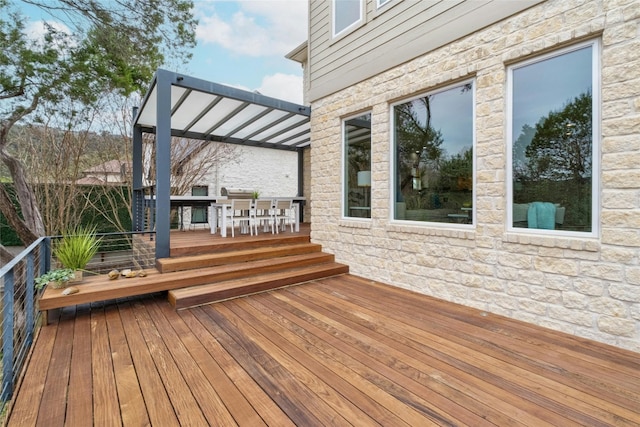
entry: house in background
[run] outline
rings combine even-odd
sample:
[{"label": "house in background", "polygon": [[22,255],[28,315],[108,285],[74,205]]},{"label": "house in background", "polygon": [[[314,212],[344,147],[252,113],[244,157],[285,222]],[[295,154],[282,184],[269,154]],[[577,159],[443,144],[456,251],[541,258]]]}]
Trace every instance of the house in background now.
[{"label": "house in background", "polygon": [[86,185],[128,185],[131,172],[131,162],[126,162],[118,160],[111,160],[82,171],[83,177],[76,181],[77,184]]},{"label": "house in background", "polygon": [[304,65],[306,101],[312,108],[310,164],[311,237],[356,274],[476,308],[637,351],[640,347],[640,12],[637,0],[408,1],[394,0],[310,0],[309,41],[288,56]]}]

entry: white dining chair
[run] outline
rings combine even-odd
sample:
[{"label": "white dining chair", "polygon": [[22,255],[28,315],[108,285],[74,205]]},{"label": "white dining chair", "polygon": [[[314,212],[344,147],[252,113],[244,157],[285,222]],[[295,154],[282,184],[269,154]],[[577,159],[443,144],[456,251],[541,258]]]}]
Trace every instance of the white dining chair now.
[{"label": "white dining chair", "polygon": [[280,228],[283,232],[287,224],[290,225],[291,231],[292,233],[294,230],[295,215],[293,200],[291,199],[277,199],[275,202],[275,215],[276,233]]},{"label": "white dining chair", "polygon": [[231,226],[232,237],[235,237],[234,231],[236,223],[237,223],[241,231],[244,225],[248,228],[251,235],[253,235],[253,230],[251,226],[253,203],[253,199],[231,199],[231,206],[227,213],[228,222]]},{"label": "white dining chair", "polygon": [[274,200],[270,199],[257,199],[254,204],[254,208],[252,211],[253,215],[252,219],[256,235],[258,235],[258,227],[262,226],[264,232],[267,232],[270,227],[273,235],[276,229],[275,218],[275,209]]}]

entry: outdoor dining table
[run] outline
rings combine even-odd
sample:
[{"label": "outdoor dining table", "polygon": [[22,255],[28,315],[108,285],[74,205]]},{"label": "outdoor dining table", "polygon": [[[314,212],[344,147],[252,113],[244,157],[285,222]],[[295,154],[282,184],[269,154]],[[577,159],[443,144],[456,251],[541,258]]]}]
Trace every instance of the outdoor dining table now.
[{"label": "outdoor dining table", "polygon": [[[231,208],[231,202],[230,198],[225,200],[217,200],[211,204],[210,226],[211,234],[216,234],[218,229],[218,224],[220,224],[220,237],[227,237],[227,210]],[[300,204],[307,200],[303,197],[273,197],[274,200],[281,199],[292,199],[293,203],[295,216],[294,219],[294,228],[295,232],[299,232],[300,214]]]}]

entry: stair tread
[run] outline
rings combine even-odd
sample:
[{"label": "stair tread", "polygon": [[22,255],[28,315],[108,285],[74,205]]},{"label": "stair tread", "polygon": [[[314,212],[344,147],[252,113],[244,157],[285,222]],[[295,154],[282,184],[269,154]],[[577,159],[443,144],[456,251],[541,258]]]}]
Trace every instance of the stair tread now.
[{"label": "stair tread", "polygon": [[222,252],[192,255],[175,258],[165,258],[157,260],[156,264],[159,270],[163,272],[170,272],[174,271],[208,267],[236,262],[249,261],[267,258],[280,257],[296,254],[301,254],[321,251],[321,245],[313,243],[303,243],[301,244],[295,244],[275,246],[267,246],[256,248]]},{"label": "stair tread", "polygon": [[335,262],[326,262],[328,263],[293,268],[286,270],[254,275],[243,278],[171,290],[168,296],[169,302],[177,309],[186,308],[215,302],[279,288],[304,283],[309,281],[347,273],[349,269],[347,265]]},{"label": "stair tread", "polygon": [[243,278],[227,280],[219,282],[191,286],[172,290],[172,294],[184,296],[210,290],[219,290],[230,289],[242,286],[246,286],[247,284],[261,282],[266,278],[270,279],[290,277],[290,276],[307,272],[322,271],[333,268],[346,266],[347,265],[335,262],[327,262],[329,263],[318,264],[307,266],[293,268],[282,271],[278,271],[253,275]]}]

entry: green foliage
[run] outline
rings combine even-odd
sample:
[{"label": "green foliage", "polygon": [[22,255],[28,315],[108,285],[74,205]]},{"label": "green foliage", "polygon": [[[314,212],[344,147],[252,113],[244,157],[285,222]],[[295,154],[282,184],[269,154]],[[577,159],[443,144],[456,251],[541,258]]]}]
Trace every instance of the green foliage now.
[{"label": "green foliage", "polygon": [[40,276],[34,280],[36,289],[41,290],[48,282],[67,282],[72,279],[75,275],[75,270],[68,268],[64,268],[58,269],[51,270],[44,274]]},{"label": "green foliage", "polygon": [[101,238],[96,237],[96,227],[89,227],[79,226],[69,231],[64,233],[62,238],[55,246],[53,250],[54,256],[67,268],[75,270],[81,270],[85,268],[88,263],[97,252],[100,246]]},{"label": "green foliage", "polygon": [[187,60],[191,57],[190,49],[195,46],[195,21],[192,14],[193,2],[186,0],[161,0],[153,1],[125,0],[117,2],[98,2],[91,0],[35,1],[31,3],[53,16],[53,20],[66,25],[67,29],[46,23],[44,40],[33,41],[24,32],[26,18],[6,1],[0,1],[1,14],[10,18],[0,20],[0,86],[7,97],[12,97],[13,103],[9,110],[2,110],[3,116],[27,107],[33,102],[71,100],[84,104],[94,103],[104,91],[116,91],[126,95],[146,87],[155,71],[168,58],[179,61]]},{"label": "green foliage", "polygon": [[592,98],[590,93],[583,93],[575,98],[560,111],[552,111],[535,125],[535,133],[525,152],[528,159],[529,177],[540,179],[563,180],[571,179],[578,180],[592,175]]}]

